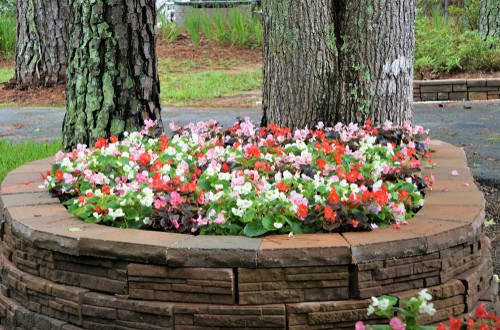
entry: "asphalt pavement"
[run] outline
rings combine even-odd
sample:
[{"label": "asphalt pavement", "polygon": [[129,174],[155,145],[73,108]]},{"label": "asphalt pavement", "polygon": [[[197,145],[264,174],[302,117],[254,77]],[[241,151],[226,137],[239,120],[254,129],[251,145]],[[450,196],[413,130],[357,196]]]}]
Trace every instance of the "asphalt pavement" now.
[{"label": "asphalt pavement", "polygon": [[[500,184],[500,101],[486,102],[440,103],[416,103],[413,115],[413,124],[422,126],[429,129],[431,138],[448,142],[463,148],[466,152],[474,177],[496,185]],[[0,108],[0,139],[11,139],[17,141],[32,139],[39,141],[50,141],[60,138],[62,124],[65,112],[65,108]],[[254,122],[259,123],[262,115],[261,109],[255,108],[163,108],[162,117],[168,133],[168,123],[173,122],[180,125],[195,121],[215,119],[223,126],[227,127],[233,124],[237,117],[249,116]]]}]

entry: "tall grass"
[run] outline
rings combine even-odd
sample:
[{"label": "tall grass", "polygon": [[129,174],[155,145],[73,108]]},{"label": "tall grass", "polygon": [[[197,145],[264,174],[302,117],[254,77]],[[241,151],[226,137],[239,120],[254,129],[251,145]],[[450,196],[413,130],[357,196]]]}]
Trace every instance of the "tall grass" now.
[{"label": "tall grass", "polygon": [[56,154],[61,148],[61,142],[57,141],[49,143],[43,143],[31,141],[27,141],[18,143],[13,142],[10,140],[0,140],[0,182],[2,182],[6,175],[8,173],[14,169],[28,162],[52,156]]},{"label": "tall grass", "polygon": [[15,17],[7,13],[0,12],[0,53],[2,53],[8,57],[12,56],[15,52],[16,36],[16,21]]},{"label": "tall grass", "polygon": [[231,9],[227,12],[222,10],[215,10],[210,14],[204,13],[200,13],[194,10],[188,13],[184,22],[184,26],[187,31],[190,38],[195,46],[199,46],[201,37],[202,36],[209,41],[221,45],[234,45],[251,48],[256,48],[261,46],[263,37],[263,31],[262,24],[259,19],[251,16],[250,13],[246,14],[236,7]]},{"label": "tall grass", "polygon": [[200,44],[200,24],[202,20],[202,15],[200,15],[194,11],[190,11],[186,16],[184,24],[188,32],[188,34],[195,47],[198,47]]},{"label": "tall grass", "polygon": [[170,23],[167,19],[166,15],[159,14],[159,21],[160,33],[162,40],[166,41],[169,45],[170,44],[180,37],[179,36],[182,32],[183,28],[178,25],[174,23]]}]

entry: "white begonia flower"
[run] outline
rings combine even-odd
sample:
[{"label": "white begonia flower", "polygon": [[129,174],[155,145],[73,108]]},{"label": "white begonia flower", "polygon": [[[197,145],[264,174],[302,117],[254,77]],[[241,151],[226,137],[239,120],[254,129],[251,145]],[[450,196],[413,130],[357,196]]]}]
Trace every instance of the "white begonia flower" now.
[{"label": "white begonia flower", "polygon": [[171,168],[172,167],[168,164],[165,164],[160,171],[161,174],[165,174],[169,172],[170,172]]},{"label": "white begonia flower", "polygon": [[353,183],[351,184],[350,185],[350,189],[352,193],[357,194],[360,190],[358,185]]},{"label": "white begonia flower", "polygon": [[378,298],[372,296],[371,299],[372,299],[372,303],[371,306],[375,307],[379,306],[380,301],[379,300]]},{"label": "white begonia flower", "polygon": [[74,167],[72,162],[71,161],[68,157],[66,157],[62,160],[61,165],[61,167],[65,169],[66,171],[70,172],[74,171]]},{"label": "white begonia flower", "polygon": [[116,210],[109,208],[109,212],[108,215],[112,217],[114,221],[117,218],[122,217],[126,216],[125,215],[122,209],[120,208]]},{"label": "white begonia flower", "polygon": [[274,177],[275,181],[276,182],[277,182],[281,181],[282,177],[282,176],[281,172],[277,172]]},{"label": "white begonia flower", "polygon": [[419,307],[419,313],[423,314],[434,315],[436,312],[436,310],[431,302],[428,305],[427,301],[423,301]]},{"label": "white begonia flower", "polygon": [[139,195],[138,200],[139,198],[139,203],[144,206],[151,206],[153,203],[153,199],[154,195],[153,191],[149,188],[146,187],[142,189],[142,193],[140,194]]},{"label": "white begonia flower", "polygon": [[424,290],[420,291],[418,295],[419,295],[419,299],[423,301],[428,301],[432,300],[432,296],[427,292],[427,289],[422,289]]},{"label": "white begonia flower", "polygon": [[94,195],[98,197],[101,197],[103,195],[100,189],[96,189],[94,192]]},{"label": "white begonia flower", "polygon": [[92,214],[95,219],[99,220],[102,216],[96,212],[95,212]]},{"label": "white begonia flower", "polygon": [[282,174],[284,179],[289,179],[293,178],[292,172],[291,174],[288,170],[287,170],[282,173],[284,174]]},{"label": "white begonia flower", "polygon": [[130,156],[130,154],[129,153],[125,151],[125,153],[124,151],[121,155],[121,157],[129,158]]},{"label": "white begonia flower", "polygon": [[267,153],[264,155],[264,159],[265,159],[271,162],[273,161],[273,155],[269,153]]},{"label": "white begonia flower", "polygon": [[388,301],[390,300],[385,298],[380,300],[379,301],[378,307],[381,308],[379,309],[385,311],[389,306],[390,301]]},{"label": "white begonia flower", "polygon": [[242,217],[244,213],[244,210],[237,208],[232,208],[231,210],[233,214],[239,217]]},{"label": "white begonia flower", "polygon": [[143,219],[143,223],[146,225],[151,225],[152,223],[152,219],[148,218],[150,217],[146,217]]},{"label": "white begonia flower", "polygon": [[247,194],[251,191],[252,187],[250,183],[251,182],[247,182],[243,185],[241,185],[233,187],[233,190],[239,194],[242,195]]},{"label": "white begonia flower", "polygon": [[368,316],[372,315],[375,311],[375,309],[372,305],[369,305],[368,309],[367,307],[367,314]]},{"label": "white begonia flower", "polygon": [[279,196],[279,194],[277,190],[273,189],[269,190],[266,190],[264,194],[265,199],[269,200],[270,201],[277,199]]},{"label": "white begonia flower", "polygon": [[237,199],[236,203],[237,203],[238,208],[245,210],[251,206],[252,205],[252,201],[244,199]]},{"label": "white begonia flower", "polygon": [[276,222],[273,224],[276,229],[281,229],[283,226],[283,224],[278,222]]},{"label": "white begonia flower", "polygon": [[217,190],[222,190],[223,189],[223,185],[221,184],[217,184],[213,187]]},{"label": "white begonia flower", "polygon": [[213,168],[209,167],[208,167],[205,172],[207,176],[211,177],[215,175],[216,173],[216,172]]},{"label": "white begonia flower", "polygon": [[214,194],[211,192],[209,192],[209,198],[211,202],[215,202],[219,200],[222,196],[224,193],[225,192],[221,191],[219,192],[215,194]]},{"label": "white begonia flower", "polygon": [[218,174],[218,178],[219,180],[230,181],[231,179],[231,173],[224,173],[222,172]]},{"label": "white begonia flower", "polygon": [[166,154],[170,156],[172,156],[176,154],[177,153],[176,149],[172,147],[168,147],[165,151]]}]

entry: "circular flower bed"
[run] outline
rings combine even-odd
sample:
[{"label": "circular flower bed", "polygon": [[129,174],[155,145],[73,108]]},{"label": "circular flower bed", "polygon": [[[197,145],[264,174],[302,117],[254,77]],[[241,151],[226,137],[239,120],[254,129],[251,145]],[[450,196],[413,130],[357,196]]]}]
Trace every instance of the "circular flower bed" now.
[{"label": "circular flower bed", "polygon": [[45,178],[45,183],[52,193],[60,197],[73,215],[88,222],[97,222],[119,227],[151,229],[199,234],[243,235],[253,237],[268,234],[281,234],[367,230],[380,226],[404,224],[423,204],[423,192],[430,180],[422,176],[420,169],[422,161],[429,161],[428,138],[422,140],[427,131],[418,126],[393,127],[389,121],[380,127],[373,127],[368,120],[361,128],[356,124],[342,125],[326,128],[320,123],[313,129],[291,131],[277,126],[256,127],[248,118],[224,130],[215,121],[192,123],[183,128],[170,124],[175,135],[170,139],[164,135],[153,139],[155,123],[148,120],[144,131],[127,134],[121,142],[114,136],[109,139],[100,138],[92,149],[80,144],[73,152],[56,154],[56,162]]}]

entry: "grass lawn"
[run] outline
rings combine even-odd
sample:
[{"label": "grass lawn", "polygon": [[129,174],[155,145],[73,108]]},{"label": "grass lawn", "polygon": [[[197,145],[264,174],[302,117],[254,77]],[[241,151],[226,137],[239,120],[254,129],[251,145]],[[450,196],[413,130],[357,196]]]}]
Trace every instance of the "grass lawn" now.
[{"label": "grass lawn", "polygon": [[57,141],[49,143],[43,143],[30,141],[26,141],[19,143],[13,142],[9,140],[0,140],[0,182],[2,182],[6,175],[8,173],[14,169],[26,163],[55,155],[61,148],[61,142]]},{"label": "grass lawn", "polygon": [[[203,64],[203,67],[191,60],[173,62],[171,59],[159,60],[159,72],[161,88],[161,98],[163,103],[172,106],[180,106],[206,104],[207,100],[236,95],[246,91],[254,90],[260,88],[262,80],[262,73],[260,67],[247,65],[236,60],[216,62],[210,61]],[[242,65],[246,67],[246,70],[241,70]]]},{"label": "grass lawn", "polygon": [[3,67],[5,68],[0,68],[0,83],[3,83],[9,81],[14,75],[14,68],[12,67]]}]

